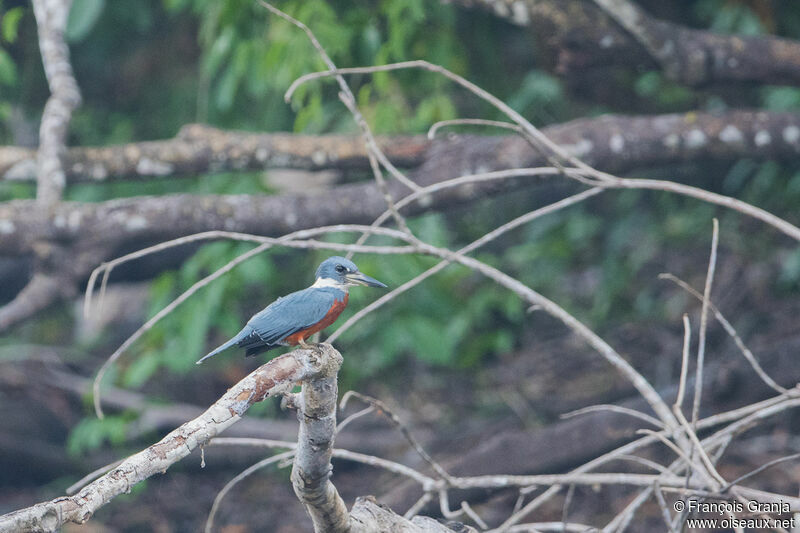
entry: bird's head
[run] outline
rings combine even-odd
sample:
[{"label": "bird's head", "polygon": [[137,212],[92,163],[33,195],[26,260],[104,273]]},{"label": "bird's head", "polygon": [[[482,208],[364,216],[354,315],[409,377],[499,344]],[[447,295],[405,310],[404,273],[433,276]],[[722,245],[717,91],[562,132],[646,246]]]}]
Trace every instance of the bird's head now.
[{"label": "bird's head", "polygon": [[315,286],[337,286],[341,288],[357,285],[361,285],[386,288],[386,285],[360,272],[355,264],[351,261],[342,257],[335,256],[327,259],[321,263],[316,272],[316,279]]}]

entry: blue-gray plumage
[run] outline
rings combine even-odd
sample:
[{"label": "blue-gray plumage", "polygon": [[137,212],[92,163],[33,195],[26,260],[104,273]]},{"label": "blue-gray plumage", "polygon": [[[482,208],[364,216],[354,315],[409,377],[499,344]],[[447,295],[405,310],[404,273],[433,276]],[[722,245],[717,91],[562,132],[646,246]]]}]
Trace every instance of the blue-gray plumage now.
[{"label": "blue-gray plumage", "polygon": [[306,347],[305,339],[333,323],[348,304],[348,290],[350,286],[359,285],[386,287],[384,284],[359,272],[358,267],[350,261],[341,257],[334,256],[321,263],[316,272],[316,281],[312,286],[280,298],[252,317],[237,335],[199,360],[198,364],[222,351],[235,345],[245,349],[246,356],[255,355],[279,346],[299,344]]}]

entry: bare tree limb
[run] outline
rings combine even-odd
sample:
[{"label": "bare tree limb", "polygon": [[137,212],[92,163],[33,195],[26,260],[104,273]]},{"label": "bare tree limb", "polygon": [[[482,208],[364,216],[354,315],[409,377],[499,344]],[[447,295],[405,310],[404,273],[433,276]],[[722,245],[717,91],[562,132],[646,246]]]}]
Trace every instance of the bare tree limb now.
[{"label": "bare tree limb", "polygon": [[[69,183],[84,181],[101,182],[126,178],[140,180],[187,176],[226,171],[258,170],[272,168],[286,168],[310,170],[337,169],[368,169],[367,153],[359,136],[343,135],[307,135],[280,133],[262,133],[222,130],[201,124],[190,124],[183,127],[174,139],[150,141],[100,147],[75,147],[67,150],[63,157],[66,176]],[[376,142],[396,165],[407,167],[417,166],[424,161],[425,152],[430,145],[423,136],[376,137]],[[0,147],[0,180],[28,181],[35,179],[35,151],[11,146]]]},{"label": "bare tree limb", "polygon": [[[637,168],[706,159],[732,159],[740,157],[793,159],[800,151],[800,113],[729,111],[717,114],[698,112],[637,117],[614,115],[578,120],[541,129],[547,136],[593,166],[615,172],[624,172]],[[64,169],[68,182],[191,176],[229,170],[255,170],[269,168],[367,170],[369,166],[367,151],[359,137],[343,135],[303,135],[226,131],[199,124],[184,126],[175,139],[102,147],[73,147],[63,155]],[[475,149],[482,151],[484,170],[545,164],[545,159],[532,151],[524,140],[511,137],[489,138],[499,153],[483,147],[487,139],[460,134],[454,141],[443,138],[427,140],[422,136],[376,137],[376,144],[392,164],[407,168],[431,165],[433,156],[472,162],[466,167],[458,165],[462,174],[478,169],[478,160],[469,154]],[[5,145],[0,148],[0,180],[35,180],[35,151]],[[437,179],[412,172],[411,178],[417,183],[428,184]]]},{"label": "bare tree limb", "polygon": [[332,450],[336,427],[336,406],[338,397],[337,374],[342,361],[341,355],[329,345],[320,345],[321,349],[328,352],[325,356],[319,358],[325,362],[313,380],[305,383],[299,400],[298,415],[300,426],[291,477],[292,483],[295,493],[311,516],[315,532],[320,533],[347,533],[349,529],[349,515],[344,502],[330,479]]},{"label": "bare tree limb", "polygon": [[800,85],[800,42],[772,36],[754,36],[724,35],[705,30],[698,30],[654,18],[628,0],[596,0],[589,2],[578,0],[455,0],[459,5],[483,8],[518,25],[530,27],[558,71],[563,74],[577,74],[588,69],[612,66],[662,68],[666,75],[677,82],[694,87],[713,83],[746,82]]},{"label": "bare tree limb", "polygon": [[130,457],[108,473],[85,487],[75,496],[63,497],[0,516],[0,532],[55,531],[67,522],[84,523],[100,508],[141,481],[157,473],[163,473],[173,464],[187,456],[196,448],[220,433],[239,420],[250,406],[270,396],[289,390],[298,382],[312,380],[321,372],[327,371],[326,361],[319,354],[328,352],[300,349],[278,357],[261,366],[235,385],[199,417],[184,424],[150,447]]},{"label": "bare tree limb", "polygon": [[35,273],[31,280],[17,295],[13,300],[0,308],[0,332],[26,319],[57,301],[66,294],[75,295],[75,289],[72,283],[66,283],[62,280],[52,276],[40,273]]},{"label": "bare tree limb", "polygon": [[[14,201],[0,204],[0,253],[10,255],[31,253],[34,242],[59,240],[67,242],[100,243],[111,240],[113,245],[128,246],[151,240],[161,240],[213,229],[222,229],[274,235],[310,227],[345,222],[363,222],[374,220],[385,208],[384,198],[372,182],[337,186],[334,193],[322,195],[316,193],[292,194],[265,197],[174,195],[155,198],[135,198],[88,204],[62,203],[47,218],[34,211],[30,201]],[[591,165],[609,172],[627,172],[638,168],[711,159],[729,159],[741,157],[792,158],[800,154],[800,114],[731,112],[721,115],[697,113],[639,117],[609,116],[572,122],[542,130],[553,141]],[[425,151],[425,159],[411,174],[411,180],[423,187],[464,174],[512,168],[541,166],[545,160],[518,137],[482,137],[456,136],[434,140]],[[410,216],[424,209],[442,209],[450,205],[482,199],[488,195],[525,187],[529,182],[513,180],[501,183],[486,184],[467,190],[440,191],[427,206],[410,207],[405,213]],[[387,187],[394,198],[401,198],[408,193],[402,185],[391,183]]]},{"label": "bare tree limb", "polygon": [[40,129],[40,144],[37,154],[37,200],[44,205],[50,205],[61,200],[62,193],[66,183],[66,176],[60,159],[65,148],[67,131],[73,110],[80,104],[81,97],[72,69],[69,58],[69,51],[64,38],[64,34],[72,0],[34,0],[33,5],[39,37],[39,45],[43,64],[51,95],[44,108]]}]

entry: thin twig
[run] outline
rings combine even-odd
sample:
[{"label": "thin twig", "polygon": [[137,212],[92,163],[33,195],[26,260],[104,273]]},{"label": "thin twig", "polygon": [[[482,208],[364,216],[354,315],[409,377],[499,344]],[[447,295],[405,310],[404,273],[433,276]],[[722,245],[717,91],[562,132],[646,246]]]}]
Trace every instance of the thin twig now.
[{"label": "thin twig", "polygon": [[424,492],[422,496],[413,504],[403,516],[407,519],[410,519],[417,515],[424,507],[429,502],[433,499],[433,493],[429,491],[428,492]]},{"label": "thin twig", "polygon": [[706,340],[707,322],[709,303],[716,265],[719,230],[719,225],[718,221],[715,217],[713,221],[712,244],[703,296],[698,346],[697,363],[695,383],[695,391],[692,412],[692,426],[696,427],[701,403]]},{"label": "thin twig", "polygon": [[631,408],[609,404],[600,404],[592,406],[579,409],[559,415],[561,419],[566,419],[571,418],[585,414],[601,411],[609,411],[627,415],[637,418],[662,429],[664,428],[664,424],[657,419],[651,416]]},{"label": "thin twig", "polygon": [[353,391],[348,391],[342,398],[339,406],[343,409],[351,397],[356,398],[365,403],[375,408],[378,413],[382,414],[397,428],[418,454],[440,477],[450,483],[452,478],[423,448],[396,414],[381,401],[369,396]]},{"label": "thin twig", "polygon": [[[333,448],[333,457],[383,469],[409,478],[417,482],[426,490],[435,485],[435,480],[403,464],[370,455],[339,448]],[[289,441],[279,441],[268,439],[240,437],[222,437],[211,440],[207,445],[216,446],[244,446],[275,449],[292,449],[296,448],[296,443]]]},{"label": "thin twig", "polygon": [[711,460],[693,428],[683,414],[682,410],[676,405],[674,409],[675,414],[683,427],[690,440],[694,445],[693,450],[696,450],[705,469],[700,471],[701,474],[710,476],[720,487],[726,484],[725,480],[719,473]]},{"label": "thin twig", "polygon": [[431,126],[427,133],[427,138],[432,141],[439,129],[446,127],[466,125],[471,125],[486,126],[511,130],[521,134],[522,130],[518,125],[512,123],[500,121],[472,118],[463,118],[459,119],[454,119],[438,121]]},{"label": "thin twig", "polygon": [[352,250],[367,253],[371,250],[379,251],[383,253],[395,253],[399,254],[411,252],[413,248],[401,248],[393,250],[389,247],[383,250],[379,247],[365,247],[359,244],[339,244],[312,240],[311,237],[333,233],[359,231],[368,231],[383,235],[396,237],[399,233],[395,230],[357,225],[343,224],[342,225],[326,226],[292,232],[277,238],[251,234],[216,230],[194,234],[167,241],[132,252],[103,263],[94,269],[87,284],[83,308],[85,317],[91,316],[92,300],[97,278],[102,272],[106,278],[114,268],[120,265],[139,258],[175,247],[199,241],[224,239],[245,242],[302,249]]},{"label": "thin twig", "polygon": [[357,412],[350,415],[338,424],[336,430],[337,435],[348,425],[353,421],[374,411],[374,406],[369,406]]},{"label": "thin twig", "polygon": [[672,526],[672,518],[662,491],[660,486],[658,482],[654,482],[653,491],[656,497],[656,500],[661,510],[663,519],[670,533],[678,533]]},{"label": "thin twig", "polygon": [[593,169],[552,141],[517,112],[501,100],[473,83],[441,66],[433,64],[423,60],[415,60],[377,66],[335,69],[303,75],[293,82],[285,94],[285,99],[290,99],[294,91],[302,84],[312,80],[347,74],[365,74],[413,68],[426,70],[438,73],[460,85],[478,97],[486,101],[506,115],[517,124],[539,143],[566,161],[583,170],[591,172]]},{"label": "thin twig", "polygon": [[684,336],[681,368],[678,392],[674,406],[675,409],[682,409],[685,392],[688,369],[688,365],[690,353],[691,329],[691,325],[687,314],[683,314]]},{"label": "thin twig", "polygon": [[65,492],[68,495],[72,495],[76,493],[89,483],[93,481],[121,464],[124,459],[121,459],[101,467],[88,474],[67,488]]},{"label": "thin twig", "polygon": [[[519,226],[532,221],[540,217],[557,211],[585,200],[600,193],[603,189],[596,188],[587,190],[554,203],[525,214],[513,220],[506,223],[459,250],[455,254],[461,255],[469,253],[490,242],[505,233]],[[355,314],[327,338],[327,342],[333,342],[347,330],[364,317],[408,290],[416,286],[426,279],[436,274],[453,262],[446,259],[377,299]]]},{"label": "thin twig", "polygon": [[735,479],[724,486],[720,490],[721,494],[726,492],[743,481],[779,464],[790,461],[793,461],[800,458],[800,453],[796,453],[788,456],[783,457],[767,462],[754,470],[743,475]]},{"label": "thin twig", "polygon": [[217,493],[209,513],[206,520],[204,529],[205,533],[212,533],[215,518],[222,501],[231,489],[240,482],[259,470],[268,466],[293,457],[295,453],[293,449],[264,459],[252,465],[227,482],[223,488]]},{"label": "thin twig", "polygon": [[574,484],[570,484],[565,497],[562,508],[562,533],[566,533],[566,526],[568,519],[569,507],[573,499],[576,485]]},{"label": "thin twig", "polygon": [[[746,345],[730,322],[726,319],[718,308],[714,305],[713,301],[709,299],[707,304],[717,320],[726,332],[733,340],[737,347],[756,373],[764,382],[768,386],[779,393],[785,393],[789,391],[777,383],[766,373],[756,359],[753,353]],[[661,273],[658,278],[670,280],[685,290],[690,294],[702,302],[704,296],[684,281],[670,273]]]}]

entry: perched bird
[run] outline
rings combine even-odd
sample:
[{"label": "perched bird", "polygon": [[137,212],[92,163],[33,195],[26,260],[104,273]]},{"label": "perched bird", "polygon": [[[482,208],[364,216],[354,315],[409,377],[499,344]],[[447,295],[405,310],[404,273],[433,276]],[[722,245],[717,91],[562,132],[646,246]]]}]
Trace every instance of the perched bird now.
[{"label": "perched bird", "polygon": [[197,361],[197,365],[209,358],[234,345],[246,349],[245,356],[253,356],[279,346],[294,345],[308,346],[305,341],[310,336],[332,324],[346,307],[349,297],[348,290],[350,286],[361,285],[386,288],[386,285],[360,272],[353,262],[341,257],[335,256],[327,259],[320,264],[316,272],[316,282],[309,287],[280,298],[252,317],[238,334]]}]

